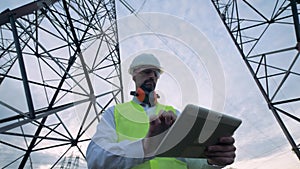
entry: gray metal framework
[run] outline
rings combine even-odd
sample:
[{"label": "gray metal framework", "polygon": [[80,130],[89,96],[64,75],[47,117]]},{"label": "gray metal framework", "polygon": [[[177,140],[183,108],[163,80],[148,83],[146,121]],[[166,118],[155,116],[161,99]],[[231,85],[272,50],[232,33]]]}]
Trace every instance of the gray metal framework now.
[{"label": "gray metal framework", "polygon": [[299,86],[300,78],[300,69],[299,52],[300,48],[299,11],[299,0],[285,0],[263,1],[229,0],[211,0],[221,18],[251,73],[254,79],[265,99],[270,109],[284,133],[297,157],[300,159],[299,143],[296,143],[296,139],[299,139],[299,134],[300,111],[300,90]]},{"label": "gray metal framework", "polygon": [[66,157],[76,157],[76,166],[85,167],[85,151],[96,124],[99,120],[99,116],[108,105],[122,102],[123,98],[122,93],[120,61],[116,19],[116,9],[114,0],[39,0],[12,10],[6,10],[0,13],[0,146],[1,153],[0,160],[0,168],[37,168],[43,166],[47,168],[63,168]]}]

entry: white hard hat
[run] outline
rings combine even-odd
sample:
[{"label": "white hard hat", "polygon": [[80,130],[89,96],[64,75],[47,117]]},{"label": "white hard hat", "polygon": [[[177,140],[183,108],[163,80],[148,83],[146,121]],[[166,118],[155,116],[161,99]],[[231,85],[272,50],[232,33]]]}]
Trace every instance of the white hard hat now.
[{"label": "white hard hat", "polygon": [[144,53],[135,57],[132,62],[129,68],[128,72],[132,75],[133,75],[135,70],[140,69],[147,69],[152,68],[159,69],[160,73],[162,73],[162,68],[159,61],[153,54]]}]

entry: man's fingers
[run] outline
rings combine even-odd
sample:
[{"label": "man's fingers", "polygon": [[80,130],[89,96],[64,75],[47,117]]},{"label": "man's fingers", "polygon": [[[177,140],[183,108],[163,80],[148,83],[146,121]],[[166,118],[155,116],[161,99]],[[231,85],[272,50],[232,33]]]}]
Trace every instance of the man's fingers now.
[{"label": "man's fingers", "polygon": [[220,157],[235,158],[236,156],[236,155],[234,151],[228,151],[224,152],[205,152],[205,155],[209,158],[216,157]]},{"label": "man's fingers", "polygon": [[171,125],[172,123],[172,116],[166,112],[165,112],[160,115],[162,116],[160,116],[162,121],[167,125]]},{"label": "man's fingers", "polygon": [[[207,156],[209,163],[218,165],[223,166],[228,165],[233,163],[236,156],[235,151],[229,151],[231,150],[235,150],[235,148],[234,146],[227,149],[223,147],[224,148],[220,149],[222,151],[215,151],[217,152],[212,151],[208,151],[204,154]],[[217,148],[213,150],[216,150],[220,148]]]},{"label": "man's fingers", "polygon": [[226,145],[215,145],[207,147],[207,152],[213,152],[211,153],[218,152],[232,152],[230,151],[234,152],[236,149],[236,147],[232,145],[224,146]]},{"label": "man's fingers", "polygon": [[233,137],[231,136],[227,136],[225,137],[221,137],[216,145],[208,146],[205,152],[206,157],[207,156],[209,164],[214,164],[222,166],[228,165],[233,163],[236,156],[235,152],[236,148],[233,144],[234,144],[235,141]]},{"label": "man's fingers", "polygon": [[229,136],[230,137],[222,137],[219,139],[219,143],[221,144],[225,144],[230,145],[234,144],[235,141],[233,137]]},{"label": "man's fingers", "polygon": [[173,123],[176,119],[176,115],[171,111],[165,112],[167,111],[160,111],[159,115],[159,119],[165,123],[165,124],[169,125],[169,126],[173,124]]},{"label": "man's fingers", "polygon": [[210,164],[216,164],[214,165],[224,166],[232,164],[234,162],[234,158],[218,157],[212,157],[214,158],[209,158],[208,161]]},{"label": "man's fingers", "polygon": [[160,119],[157,115],[152,115],[154,116],[150,116],[149,121],[150,119],[150,124],[152,125],[156,125],[161,124],[161,120]]},{"label": "man's fingers", "polygon": [[172,125],[176,118],[176,115],[171,111],[165,112],[167,111],[160,111],[158,115],[154,115],[149,117],[150,123],[150,127],[147,136],[149,137],[157,135],[165,131]]}]

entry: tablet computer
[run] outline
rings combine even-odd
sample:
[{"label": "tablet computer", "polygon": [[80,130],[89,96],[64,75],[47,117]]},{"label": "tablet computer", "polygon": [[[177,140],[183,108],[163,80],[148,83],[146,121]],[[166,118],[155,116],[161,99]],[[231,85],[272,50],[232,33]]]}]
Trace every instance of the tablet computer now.
[{"label": "tablet computer", "polygon": [[155,152],[156,156],[163,157],[174,157],[197,158],[205,158],[204,151],[207,146],[213,145],[217,143],[219,138],[223,136],[229,136],[233,134],[235,130],[239,127],[242,122],[240,119],[201,107],[195,105],[189,104],[184,108],[183,112],[179,115],[174,123],[166,132],[164,136],[158,146]]}]

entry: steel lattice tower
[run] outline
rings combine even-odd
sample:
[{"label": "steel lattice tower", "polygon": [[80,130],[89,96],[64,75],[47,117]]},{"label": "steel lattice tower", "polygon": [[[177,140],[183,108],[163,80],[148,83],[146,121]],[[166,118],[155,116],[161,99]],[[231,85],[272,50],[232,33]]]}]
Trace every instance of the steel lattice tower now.
[{"label": "steel lattice tower", "polygon": [[300,71],[299,52],[300,48],[299,6],[299,0],[287,0],[261,1],[260,2],[241,0],[211,0],[226,27],[246,64],[255,80],[269,107],[283,131],[297,157],[300,159],[299,142],[297,145],[296,141],[299,137],[298,130],[294,127],[296,124],[299,130],[300,90],[299,86],[300,78]]},{"label": "steel lattice tower", "polygon": [[120,103],[123,99],[121,81],[120,60],[117,31],[115,0],[39,0],[15,9],[3,11],[0,15],[0,113],[0,148],[1,152],[0,163],[0,168],[37,168],[37,166],[47,165],[47,168],[58,168],[65,157],[72,155],[80,157],[76,164],[85,162],[85,151],[91,135],[87,134],[99,120],[99,116],[105,108],[111,104]]}]

